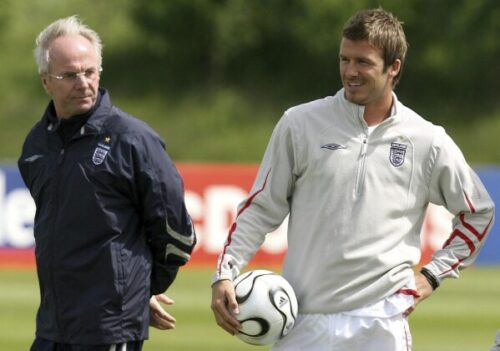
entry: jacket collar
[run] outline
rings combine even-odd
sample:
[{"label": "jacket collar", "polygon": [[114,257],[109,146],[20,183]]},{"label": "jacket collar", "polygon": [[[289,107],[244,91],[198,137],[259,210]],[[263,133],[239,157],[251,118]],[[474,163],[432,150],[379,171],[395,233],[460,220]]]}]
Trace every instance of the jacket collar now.
[{"label": "jacket collar", "polygon": [[[349,101],[345,98],[345,94],[344,87],[337,92],[336,97],[340,99],[341,103],[348,112],[348,116],[353,119],[360,122],[365,128],[367,123],[363,119],[365,106],[356,104]],[[394,121],[399,119],[399,114],[401,110],[402,106],[399,101],[394,91],[392,92],[393,100],[393,104],[391,110],[391,115],[382,122],[383,123],[390,121]]]},{"label": "jacket collar", "polygon": [[[89,111],[90,115],[87,121],[80,130],[80,135],[93,134],[99,133],[102,129],[104,124],[112,109],[112,105],[108,91],[106,89],[100,88],[98,93],[99,95],[95,106]],[[50,101],[42,118],[45,128],[49,132],[56,132],[60,124],[60,120],[56,117],[54,108],[53,101]]]}]

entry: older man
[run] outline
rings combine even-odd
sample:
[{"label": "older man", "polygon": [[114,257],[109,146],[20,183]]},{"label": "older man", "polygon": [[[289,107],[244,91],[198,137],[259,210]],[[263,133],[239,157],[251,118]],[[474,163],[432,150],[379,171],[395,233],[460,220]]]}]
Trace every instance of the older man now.
[{"label": "older man", "polygon": [[55,21],[41,32],[36,41],[35,54],[43,87],[51,98],[43,116],[27,136],[19,162],[21,174],[36,203],[35,227],[36,258],[41,297],[37,318],[36,338],[31,351],[68,350],[72,351],[97,350],[141,350],[143,342],[148,336],[148,323],[160,329],[174,329],[175,319],[162,308],[159,302],[174,303],[163,293],[174,280],[180,265],[187,263],[196,240],[192,224],[184,203],[183,181],[165,151],[162,139],[145,124],[112,105],[108,91],[99,88],[101,68],[101,40],[97,34],[74,16]]}]

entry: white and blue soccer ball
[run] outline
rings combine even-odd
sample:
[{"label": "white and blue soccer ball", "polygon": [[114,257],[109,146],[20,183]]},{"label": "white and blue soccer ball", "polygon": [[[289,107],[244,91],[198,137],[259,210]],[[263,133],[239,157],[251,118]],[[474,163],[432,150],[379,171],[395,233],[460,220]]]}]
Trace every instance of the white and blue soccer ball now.
[{"label": "white and blue soccer ball", "polygon": [[296,296],[290,284],[280,275],[271,271],[265,270],[252,270],[237,277],[233,282],[240,313],[235,316],[240,322],[241,327],[237,336],[243,341],[250,344],[259,345],[264,345],[271,344],[286,336],[294,326],[298,311],[298,305]]}]

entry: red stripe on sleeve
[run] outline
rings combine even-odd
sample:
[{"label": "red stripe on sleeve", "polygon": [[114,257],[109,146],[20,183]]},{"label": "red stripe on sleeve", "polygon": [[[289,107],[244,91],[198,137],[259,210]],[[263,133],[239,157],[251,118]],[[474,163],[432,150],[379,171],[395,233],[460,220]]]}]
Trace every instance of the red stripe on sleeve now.
[{"label": "red stripe on sleeve", "polygon": [[465,258],[463,259],[461,259],[457,261],[454,265],[452,265],[450,269],[440,274],[440,276],[445,274],[449,272],[454,270],[454,269],[460,265]]},{"label": "red stripe on sleeve", "polygon": [[451,236],[448,239],[445,243],[443,247],[444,248],[445,248],[450,245],[453,240],[457,237],[461,238],[467,245],[470,251],[470,255],[474,252],[476,248],[472,240],[459,230],[455,229]]},{"label": "red stripe on sleeve", "polygon": [[490,219],[490,221],[482,233],[481,233],[470,224],[465,221],[465,217],[464,213],[461,213],[460,216],[460,220],[463,226],[467,229],[480,241],[482,240],[488,231],[489,228],[492,222],[492,220],[493,218]]},{"label": "red stripe on sleeve", "polygon": [[[265,187],[267,183],[268,177],[271,171],[271,169],[270,168],[268,172],[266,175],[263,186],[248,198],[245,203],[242,207],[238,212],[236,218],[242,214],[251,204],[256,196],[265,189]],[[228,236],[226,240],[226,244],[224,246],[221,258],[219,263],[218,270],[219,274],[221,272],[221,268],[224,257],[226,253],[227,248],[230,244],[231,242],[232,236],[237,227],[237,225],[236,220],[232,225],[229,231]]]},{"label": "red stripe on sleeve", "polygon": [[471,201],[465,192],[464,190],[464,195],[469,208],[471,212],[471,213],[475,213],[476,211]]},{"label": "red stripe on sleeve", "polygon": [[470,251],[469,255],[463,258],[458,260],[455,264],[452,265],[450,269],[446,271],[439,274],[441,276],[453,270],[459,266],[463,261],[464,260],[469,257],[475,252],[476,248],[472,240],[459,230],[457,229],[456,228],[450,237],[446,242],[443,247],[444,248],[451,244],[452,240],[458,237],[464,241],[467,245]]},{"label": "red stripe on sleeve", "polygon": [[[469,237],[459,230],[455,229],[443,246],[443,249],[450,245],[453,240],[458,237],[464,241],[467,245],[470,251],[469,255],[461,259],[457,260],[457,262],[450,267],[450,269],[438,275],[441,276],[451,271],[452,271],[460,265],[463,261],[469,257],[475,252],[476,248],[473,242]],[[465,213],[461,213],[459,217],[461,223],[465,229],[466,229],[480,241],[482,241],[489,229],[493,221],[493,217],[491,217],[489,223],[485,228],[482,233],[469,223],[465,221]],[[464,190],[464,196],[470,211],[473,215],[476,211],[470,199]]]}]

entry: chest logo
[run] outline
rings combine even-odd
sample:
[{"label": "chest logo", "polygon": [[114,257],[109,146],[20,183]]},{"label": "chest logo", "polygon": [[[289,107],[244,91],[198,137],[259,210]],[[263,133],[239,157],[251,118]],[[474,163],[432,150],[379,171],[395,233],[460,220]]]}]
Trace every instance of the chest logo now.
[{"label": "chest logo", "polygon": [[94,151],[92,158],[92,162],[96,165],[99,165],[103,163],[111,147],[102,143],[98,143],[98,145]]},{"label": "chest logo", "polygon": [[330,143],[322,146],[320,147],[326,149],[330,150],[334,151],[332,150],[346,149],[346,147],[342,145],[334,143]]},{"label": "chest logo", "polygon": [[389,159],[391,163],[394,167],[399,167],[404,164],[407,146],[408,145],[392,142],[394,143],[391,143]]}]

